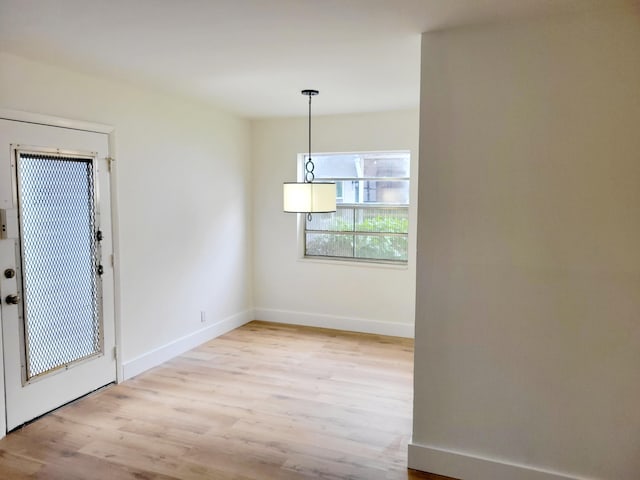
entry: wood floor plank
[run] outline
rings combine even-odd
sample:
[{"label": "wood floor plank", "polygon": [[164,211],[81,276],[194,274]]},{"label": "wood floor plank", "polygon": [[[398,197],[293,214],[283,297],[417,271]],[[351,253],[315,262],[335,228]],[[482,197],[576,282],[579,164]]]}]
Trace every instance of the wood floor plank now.
[{"label": "wood floor plank", "polygon": [[448,480],[442,477],[406,469],[407,445],[411,434],[413,341],[405,339],[254,321],[121,384],[111,386],[61,408],[0,440],[0,478],[16,479],[169,480]]},{"label": "wood floor plank", "polygon": [[32,459],[23,457],[14,453],[5,451],[0,451],[0,478],[5,479],[23,479],[32,478],[32,475],[40,471],[45,463]]}]

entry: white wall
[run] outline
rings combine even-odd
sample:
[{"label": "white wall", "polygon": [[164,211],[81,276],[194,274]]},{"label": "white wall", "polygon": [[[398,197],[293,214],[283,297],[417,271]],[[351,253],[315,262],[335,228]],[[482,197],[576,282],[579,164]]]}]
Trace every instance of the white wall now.
[{"label": "white wall", "polygon": [[640,15],[629,9],[430,33],[423,36],[416,331],[414,430],[409,466],[469,480],[569,479],[638,480],[640,476],[640,102]]},{"label": "white wall", "polygon": [[[84,75],[0,53],[0,107],[113,125],[115,129],[115,154],[118,167],[122,303],[122,350],[126,375],[131,375],[220,330],[250,320],[252,316],[252,239],[249,156],[249,123],[227,113],[169,96],[149,92],[121,83]],[[200,323],[200,310],[206,311],[207,323]]]},{"label": "white wall", "polygon": [[[282,181],[296,181],[297,155],[308,150],[307,118],[257,120],[252,122],[252,153],[254,200],[254,296],[256,318],[267,320],[390,334],[401,336],[413,336],[415,285],[415,212],[416,184],[411,185],[414,206],[410,212],[409,263],[407,267],[394,267],[357,263],[305,260],[299,259],[297,214],[282,213]],[[411,150],[413,176],[417,175],[418,111],[403,111],[376,114],[319,116],[313,118],[313,150],[319,152],[338,152],[392,150]]]}]

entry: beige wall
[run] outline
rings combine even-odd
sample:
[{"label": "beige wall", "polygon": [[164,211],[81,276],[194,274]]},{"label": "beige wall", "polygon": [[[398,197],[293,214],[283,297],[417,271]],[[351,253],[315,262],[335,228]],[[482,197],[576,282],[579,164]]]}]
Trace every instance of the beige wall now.
[{"label": "beige wall", "polygon": [[[417,190],[415,180],[410,188],[414,206],[410,209],[409,262],[407,267],[391,267],[364,263],[332,262],[301,259],[298,240],[297,214],[282,213],[282,181],[296,181],[297,155],[308,150],[307,118],[296,118],[256,120],[252,122],[252,147],[255,239],[254,246],[254,278],[256,317],[260,319],[413,337],[415,286],[415,202]],[[319,116],[313,118],[313,150],[319,152],[342,152],[388,150],[410,150],[412,157],[412,177],[417,180],[418,112],[414,110],[371,114]]]},{"label": "beige wall", "polygon": [[[85,75],[0,53],[0,108],[19,110],[112,125],[115,129],[115,154],[118,167],[118,190],[120,213],[121,278],[122,292],[122,351],[125,364],[143,358],[133,370],[145,369],[163,356],[143,360],[146,355],[229,318],[251,318],[252,308],[251,207],[249,157],[249,122],[215,109],[168,96],[139,89],[126,84]],[[200,310],[206,312],[207,323],[200,322]]]},{"label": "beige wall", "polygon": [[410,466],[470,480],[571,479],[632,480],[640,476],[640,15],[637,10],[605,12],[430,33],[423,36],[422,69],[414,431],[410,455]]}]

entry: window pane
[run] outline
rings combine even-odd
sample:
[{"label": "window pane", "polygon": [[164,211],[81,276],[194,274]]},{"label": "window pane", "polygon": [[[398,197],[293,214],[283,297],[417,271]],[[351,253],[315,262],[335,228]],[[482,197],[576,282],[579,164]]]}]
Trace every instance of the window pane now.
[{"label": "window pane", "polygon": [[[409,181],[370,181],[354,181],[354,191],[358,193],[358,197],[354,197],[353,203],[374,203],[397,204],[409,204]],[[350,203],[343,195],[344,203]]]},{"label": "window pane", "polygon": [[409,167],[410,163],[408,154],[393,154],[391,155],[371,155],[367,156],[362,159],[363,171],[363,177],[409,177]]},{"label": "window pane", "polygon": [[376,203],[402,205],[409,204],[409,180],[380,181],[366,180],[335,180],[337,192],[340,192],[336,200],[337,204]]},{"label": "window pane", "polygon": [[339,208],[335,213],[313,213],[311,221],[306,220],[306,230],[337,231],[353,231],[354,229],[353,219],[354,221],[353,208]]},{"label": "window pane", "polygon": [[315,256],[351,257],[353,257],[353,234],[323,233],[316,233],[306,232],[306,255]]},{"label": "window pane", "polygon": [[[314,174],[316,179],[349,178],[386,178],[390,177],[405,178],[410,177],[410,153],[398,152],[383,153],[343,154],[315,154],[311,157],[314,164]],[[304,162],[309,157],[305,155]]]},{"label": "window pane", "polygon": [[[317,154],[311,157],[315,167],[314,172],[316,179],[345,178],[358,178],[363,176],[358,173],[360,169],[361,157],[359,154],[341,154],[337,155]],[[305,156],[305,162],[307,157]]]},{"label": "window pane", "polygon": [[357,219],[356,227],[356,231],[363,232],[408,233],[408,207],[402,208],[358,208],[356,214]]},{"label": "window pane", "polygon": [[406,236],[388,235],[356,235],[355,240],[355,257],[366,259],[392,260],[399,261],[407,261],[408,242]]}]

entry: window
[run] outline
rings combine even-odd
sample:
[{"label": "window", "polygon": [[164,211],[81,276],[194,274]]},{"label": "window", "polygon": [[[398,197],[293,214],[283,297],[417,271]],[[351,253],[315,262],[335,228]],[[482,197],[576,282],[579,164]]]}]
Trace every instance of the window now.
[{"label": "window", "polygon": [[[321,154],[313,155],[315,179],[319,181],[331,181],[336,183],[337,209],[335,213],[313,214],[311,220],[306,219],[304,223],[304,257],[348,259],[407,264],[408,254],[409,179],[410,157],[409,152],[377,152],[375,153]],[[302,164],[307,160],[307,155],[301,155]]]}]

